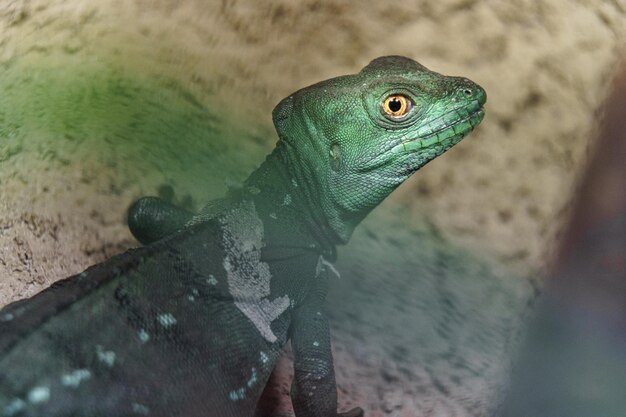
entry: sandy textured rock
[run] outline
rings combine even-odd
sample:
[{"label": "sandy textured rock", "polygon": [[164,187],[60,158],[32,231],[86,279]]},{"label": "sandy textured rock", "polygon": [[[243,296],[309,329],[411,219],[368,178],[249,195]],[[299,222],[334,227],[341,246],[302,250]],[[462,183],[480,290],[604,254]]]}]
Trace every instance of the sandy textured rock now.
[{"label": "sandy textured rock", "polygon": [[[224,179],[234,184],[258,165],[275,140],[269,116],[274,103],[295,89],[335,75],[357,71],[376,55],[405,54],[442,73],[466,76],[484,86],[489,95],[486,120],[472,136],[403,185],[341,254],[340,267],[347,271],[335,294],[354,293],[359,299],[336,310],[335,340],[342,404],[364,404],[377,415],[484,416],[494,406],[526,303],[533,291],[526,278],[545,264],[567,208],[573,185],[585,158],[598,107],[626,37],[624,1],[517,0],[513,1],[422,0],[399,3],[332,1],[240,1],[106,0],[83,2],[72,0],[10,0],[0,3],[0,91],[0,304],[31,295],[58,279],[135,244],[125,226],[125,208],[140,195],[172,192],[176,202],[194,208],[225,191]],[[438,248],[462,270],[452,279],[437,280],[454,269],[435,269],[429,247]],[[398,287],[417,296],[394,309]],[[377,322],[363,310],[378,300],[382,310]],[[456,364],[470,363],[472,378],[456,374]],[[396,206],[406,207],[400,221],[387,221]],[[473,337],[489,341],[487,350],[465,342]],[[503,265],[525,272],[517,276],[488,265]],[[491,293],[502,294],[507,303],[489,304]],[[407,268],[388,273],[391,259]],[[421,236],[403,234],[405,229],[425,229]],[[405,341],[406,353],[394,354],[398,342]],[[397,244],[377,246],[395,235]],[[416,238],[426,243],[417,253]],[[378,252],[399,257],[375,258]],[[450,300],[436,293],[457,294]],[[443,326],[446,332],[428,332]],[[397,332],[406,329],[406,340]]]},{"label": "sandy textured rock", "polygon": [[543,266],[585,151],[594,116],[625,38],[624,2],[564,1],[419,1],[390,5],[371,1],[356,8],[349,1],[281,1],[258,3],[247,1],[199,2],[102,0],[98,2],[15,0],[3,3],[0,10],[2,28],[0,58],[5,66],[11,63],[58,66],[98,65],[165,77],[192,91],[200,103],[215,102],[236,118],[243,117],[268,150],[274,140],[269,125],[269,111],[278,100],[295,89],[326,77],[357,70],[375,56],[396,53],[408,55],[439,71],[467,76],[483,85],[489,93],[488,115],[478,134],[412,179],[392,198],[416,207],[415,217],[428,212],[445,235],[471,246],[486,246],[503,259],[534,266]]}]

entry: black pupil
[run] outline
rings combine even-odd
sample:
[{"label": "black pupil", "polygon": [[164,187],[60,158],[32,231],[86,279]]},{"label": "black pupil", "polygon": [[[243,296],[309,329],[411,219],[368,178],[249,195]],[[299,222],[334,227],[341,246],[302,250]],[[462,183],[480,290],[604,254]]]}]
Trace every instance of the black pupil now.
[{"label": "black pupil", "polygon": [[397,98],[393,98],[389,101],[388,105],[390,110],[395,113],[396,112],[397,112],[402,108],[402,104],[400,100]]}]

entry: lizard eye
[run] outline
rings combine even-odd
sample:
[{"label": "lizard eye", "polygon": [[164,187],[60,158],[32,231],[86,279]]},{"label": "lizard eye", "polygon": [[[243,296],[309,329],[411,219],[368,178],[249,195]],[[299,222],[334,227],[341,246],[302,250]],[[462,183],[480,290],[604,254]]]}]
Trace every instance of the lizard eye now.
[{"label": "lizard eye", "polygon": [[382,106],[385,113],[393,118],[400,118],[406,115],[411,109],[413,105],[412,101],[407,96],[399,94],[394,94],[385,98]]}]

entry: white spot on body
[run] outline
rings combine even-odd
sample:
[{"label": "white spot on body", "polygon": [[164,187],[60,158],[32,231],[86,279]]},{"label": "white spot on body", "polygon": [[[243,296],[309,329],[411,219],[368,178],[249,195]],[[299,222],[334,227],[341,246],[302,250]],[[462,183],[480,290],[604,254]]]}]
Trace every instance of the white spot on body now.
[{"label": "white spot on body", "polygon": [[271,275],[269,265],[261,260],[261,250],[264,245],[263,240],[263,224],[257,214],[253,202],[245,201],[242,207],[233,210],[226,214],[222,220],[224,235],[224,246],[226,253],[223,266],[227,276],[228,288],[235,301],[235,305],[254,325],[265,339],[272,343],[278,339],[271,329],[270,324],[290,306],[290,298],[285,295],[270,300],[270,285]]},{"label": "white spot on body", "polygon": [[292,199],[290,194],[286,194],[284,197],[283,203],[281,203],[285,206],[290,205],[292,203]]},{"label": "white spot on body", "polygon": [[241,400],[245,398],[246,391],[246,387],[251,389],[258,381],[256,368],[252,367],[251,370],[251,374],[246,383],[246,386],[236,389],[229,392],[229,400],[236,401]]},{"label": "white spot on body", "polygon": [[229,394],[229,399],[233,401],[242,400],[245,398],[245,388],[239,388],[239,389],[231,391]]},{"label": "white spot on body", "polygon": [[272,212],[270,214],[269,212],[269,217],[275,220],[278,219],[278,215],[277,217],[276,213]]},{"label": "white spot on body", "polygon": [[114,351],[107,351],[103,350],[102,346],[98,345],[97,344],[96,348],[98,360],[102,362],[109,367],[111,367],[115,364],[116,355]]},{"label": "white spot on body", "polygon": [[9,404],[4,407],[3,412],[3,416],[6,417],[11,417],[21,412],[24,408],[26,404],[23,400],[19,398],[14,398]]},{"label": "white spot on body", "polygon": [[251,375],[247,382],[247,385],[250,389],[257,381],[257,377],[256,368],[253,367],[251,370]]},{"label": "white spot on body", "polygon": [[10,321],[14,319],[14,315],[11,313],[5,313],[0,319],[0,321],[6,322]]},{"label": "white spot on body", "polygon": [[150,337],[149,333],[144,329],[140,329],[138,332],[138,336],[140,340],[143,343],[147,343],[145,342],[149,341]]},{"label": "white spot on body", "polygon": [[131,406],[132,412],[135,414],[144,415],[148,415],[150,411],[148,407],[142,404],[136,403],[132,403]]},{"label": "white spot on body", "polygon": [[313,344],[313,346],[318,347],[320,346],[318,345],[320,345],[318,341],[314,341]]},{"label": "white spot on body", "polygon": [[195,297],[194,296],[190,294],[190,295],[187,296],[187,299],[192,302],[195,301]]},{"label": "white spot on body", "polygon": [[217,285],[218,282],[216,278],[211,274],[210,273],[208,280],[207,278],[207,283],[210,285],[214,286]]},{"label": "white spot on body", "polygon": [[263,364],[265,364],[269,361],[269,357],[268,356],[265,352],[261,351],[260,354],[260,359]]},{"label": "white spot on body", "polygon": [[34,404],[39,404],[44,403],[48,401],[50,397],[50,389],[45,386],[37,386],[30,390],[28,394],[28,401]]},{"label": "white spot on body", "polygon": [[176,318],[170,313],[164,313],[166,314],[161,314],[156,317],[158,321],[162,326],[167,328],[172,326],[176,324],[177,322]]},{"label": "white spot on body", "polygon": [[245,315],[250,319],[257,328],[263,337],[270,342],[274,342],[278,339],[271,329],[270,324],[274,320],[288,308],[289,304],[289,298],[286,296],[281,296],[270,302],[268,299],[261,299],[252,304],[249,301],[235,302],[235,304],[240,310]]},{"label": "white spot on body", "polygon": [[77,388],[81,382],[90,378],[92,373],[86,369],[78,369],[68,374],[61,375],[61,381],[62,385],[73,388]]},{"label": "white spot on body", "polygon": [[333,264],[325,259],[321,254],[319,258],[318,257],[318,262],[316,266],[316,277],[318,277],[322,271],[324,271],[328,273],[332,273],[338,280],[341,277],[339,271],[335,268]]}]

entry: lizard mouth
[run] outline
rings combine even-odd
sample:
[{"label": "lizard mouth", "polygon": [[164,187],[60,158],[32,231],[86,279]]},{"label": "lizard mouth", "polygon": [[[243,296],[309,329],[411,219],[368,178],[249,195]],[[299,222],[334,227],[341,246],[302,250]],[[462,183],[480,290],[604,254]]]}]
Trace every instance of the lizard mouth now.
[{"label": "lizard mouth", "polygon": [[393,149],[401,147],[404,152],[408,153],[422,149],[430,148],[436,145],[444,146],[446,151],[448,147],[457,143],[477,126],[483,120],[485,112],[483,108],[479,106],[476,100],[476,109],[472,110],[465,108],[457,109],[445,114],[427,125],[427,129],[431,129],[431,131],[414,139],[406,140],[397,145]]},{"label": "lizard mouth", "polygon": [[392,157],[407,157],[419,151],[431,149],[434,157],[444,152],[460,141],[476,127],[484,119],[485,112],[479,101],[475,100],[467,105],[450,111],[422,126],[418,131],[416,137],[394,141],[386,150],[373,157],[360,171],[371,171],[387,163]]}]

